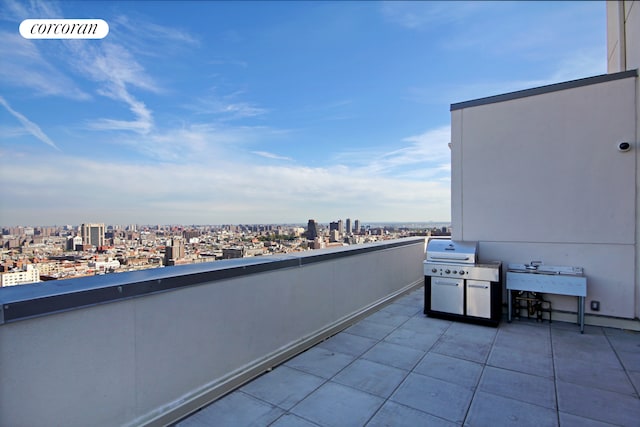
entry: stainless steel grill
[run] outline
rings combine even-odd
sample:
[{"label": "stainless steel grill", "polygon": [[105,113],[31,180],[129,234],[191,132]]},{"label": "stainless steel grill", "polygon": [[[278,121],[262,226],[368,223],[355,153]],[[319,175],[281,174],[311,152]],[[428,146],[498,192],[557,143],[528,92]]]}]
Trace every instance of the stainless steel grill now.
[{"label": "stainless steel grill", "polygon": [[426,259],[429,262],[461,263],[464,264],[474,264],[476,260],[478,248],[478,242],[473,242],[457,241],[438,239],[431,239],[428,244],[427,248]]},{"label": "stainless steel grill", "polygon": [[501,276],[501,262],[478,263],[478,242],[433,239],[428,242],[426,257],[424,264],[425,288],[425,314],[435,317],[442,317],[488,324],[497,325],[501,316],[502,293]]}]

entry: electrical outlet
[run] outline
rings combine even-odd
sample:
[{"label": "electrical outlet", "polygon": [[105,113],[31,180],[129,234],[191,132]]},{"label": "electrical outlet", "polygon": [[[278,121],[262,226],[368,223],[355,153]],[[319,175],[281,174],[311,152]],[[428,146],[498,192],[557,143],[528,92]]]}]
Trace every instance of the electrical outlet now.
[{"label": "electrical outlet", "polygon": [[590,304],[592,312],[593,311],[599,311],[600,307],[600,302],[598,301],[593,300]]}]

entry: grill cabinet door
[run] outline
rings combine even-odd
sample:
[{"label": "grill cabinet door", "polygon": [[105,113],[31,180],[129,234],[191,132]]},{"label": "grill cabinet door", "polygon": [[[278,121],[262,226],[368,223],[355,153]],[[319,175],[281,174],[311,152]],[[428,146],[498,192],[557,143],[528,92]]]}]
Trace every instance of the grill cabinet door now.
[{"label": "grill cabinet door", "polygon": [[431,310],[440,312],[464,315],[464,279],[457,279],[433,277],[431,281]]},{"label": "grill cabinet door", "polygon": [[474,280],[466,280],[466,287],[467,297],[466,314],[470,316],[486,318],[491,318],[491,282]]}]

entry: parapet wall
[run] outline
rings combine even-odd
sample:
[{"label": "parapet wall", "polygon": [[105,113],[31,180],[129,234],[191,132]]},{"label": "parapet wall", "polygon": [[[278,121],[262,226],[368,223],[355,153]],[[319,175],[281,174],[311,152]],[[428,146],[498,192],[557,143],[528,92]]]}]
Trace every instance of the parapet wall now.
[{"label": "parapet wall", "polygon": [[0,321],[0,426],[62,425],[67,426],[166,425],[199,408],[263,372],[335,333],[388,302],[423,283],[424,238],[411,238],[293,255],[224,261],[203,265],[172,267],[144,272],[127,273],[15,287],[0,290],[3,315]]}]

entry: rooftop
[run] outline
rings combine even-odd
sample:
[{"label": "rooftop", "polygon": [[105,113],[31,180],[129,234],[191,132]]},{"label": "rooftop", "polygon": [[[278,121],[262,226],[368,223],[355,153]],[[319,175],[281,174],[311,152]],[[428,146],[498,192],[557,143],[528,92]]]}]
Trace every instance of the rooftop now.
[{"label": "rooftop", "polygon": [[213,426],[411,426],[423,425],[446,426],[637,426],[640,416],[640,333],[588,325],[583,336],[575,324],[554,321],[539,323],[524,318],[510,323],[503,321],[495,328],[428,318],[423,313],[423,289],[419,289],[399,299],[303,353],[298,355],[179,422],[180,427]]}]

